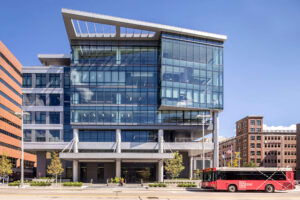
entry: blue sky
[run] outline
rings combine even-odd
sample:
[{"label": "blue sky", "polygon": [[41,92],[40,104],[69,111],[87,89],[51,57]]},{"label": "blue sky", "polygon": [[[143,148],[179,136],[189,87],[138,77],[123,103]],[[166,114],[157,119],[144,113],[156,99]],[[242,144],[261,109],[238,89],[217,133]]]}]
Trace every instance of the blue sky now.
[{"label": "blue sky", "polygon": [[228,39],[225,44],[224,62],[225,74],[224,82],[225,88],[224,110],[220,115],[220,135],[229,137],[234,135],[235,122],[246,115],[264,115],[264,124],[271,126],[289,126],[300,122],[300,5],[300,1],[294,0],[283,1],[267,0],[238,0],[234,1],[214,0],[188,0],[182,1],[170,0],[153,0],[149,1],[133,0],[108,1],[104,0],[86,0],[82,1],[70,0],[16,1],[12,0],[0,2],[0,38],[24,65],[39,65],[37,53],[69,53],[70,49],[61,14],[61,8],[68,8],[139,20],[182,27],[227,35]]}]

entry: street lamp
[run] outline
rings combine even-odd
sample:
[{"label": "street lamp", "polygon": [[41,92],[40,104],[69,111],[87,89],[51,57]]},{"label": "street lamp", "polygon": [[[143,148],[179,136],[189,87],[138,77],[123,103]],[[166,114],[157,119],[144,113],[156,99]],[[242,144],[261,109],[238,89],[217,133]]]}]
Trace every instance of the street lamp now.
[{"label": "street lamp", "polygon": [[204,126],[205,124],[205,118],[210,117],[210,115],[204,115],[205,112],[203,112],[202,115],[197,115],[197,119],[202,118],[202,168],[204,171],[205,167],[205,158],[204,149],[205,151],[204,142],[204,138],[205,132],[204,134],[205,130]]},{"label": "street lamp", "polygon": [[23,112],[23,108],[21,113],[15,112],[14,114],[18,116],[20,116],[18,117],[22,120],[21,124],[22,122],[21,135],[21,183],[21,187],[24,187],[24,139],[23,135],[24,137],[23,130],[23,116],[26,115],[31,115],[27,112]]}]

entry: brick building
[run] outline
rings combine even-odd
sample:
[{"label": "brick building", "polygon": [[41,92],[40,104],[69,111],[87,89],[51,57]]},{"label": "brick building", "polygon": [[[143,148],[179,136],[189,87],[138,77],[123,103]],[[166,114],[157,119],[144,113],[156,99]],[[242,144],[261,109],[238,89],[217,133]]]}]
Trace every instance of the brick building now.
[{"label": "brick building", "polygon": [[296,129],[296,134],[297,132],[296,138],[297,136],[297,148],[296,165],[297,163],[296,169],[297,173],[296,171],[296,179],[299,180],[300,180],[300,124],[297,124]]},{"label": "brick building", "polygon": [[248,116],[236,122],[236,146],[235,151],[240,152],[241,159],[240,161],[241,165],[246,164],[244,163],[252,162],[262,167],[287,167],[296,168],[296,131],[290,130],[263,130],[263,116]]},{"label": "brick building", "polygon": [[[22,121],[17,113],[21,114],[22,100],[22,92],[21,88],[22,84],[22,65],[7,48],[0,40],[0,156],[4,154],[10,159],[13,165],[13,170],[16,174],[20,172],[21,144],[22,128],[21,130]],[[36,155],[25,152],[24,155],[24,162],[25,174],[32,173],[32,169],[35,163]]]},{"label": "brick building", "polygon": [[234,152],[236,148],[236,141],[235,137],[233,137],[225,140],[219,143],[219,166],[222,167],[227,166],[227,163],[230,162],[231,162],[231,151],[232,153],[232,159],[234,159]]}]

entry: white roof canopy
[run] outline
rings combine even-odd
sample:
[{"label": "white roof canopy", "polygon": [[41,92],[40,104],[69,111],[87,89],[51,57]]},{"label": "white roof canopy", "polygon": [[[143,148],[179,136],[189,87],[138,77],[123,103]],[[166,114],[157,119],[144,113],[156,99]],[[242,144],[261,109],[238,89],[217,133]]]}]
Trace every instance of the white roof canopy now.
[{"label": "white roof canopy", "polygon": [[171,26],[152,23],[110,16],[86,12],[67,9],[63,8],[62,13],[67,33],[70,41],[75,39],[96,40],[94,39],[109,40],[158,40],[161,32],[164,32],[178,34],[189,36],[202,38],[211,39],[224,42],[228,36],[182,28]]}]

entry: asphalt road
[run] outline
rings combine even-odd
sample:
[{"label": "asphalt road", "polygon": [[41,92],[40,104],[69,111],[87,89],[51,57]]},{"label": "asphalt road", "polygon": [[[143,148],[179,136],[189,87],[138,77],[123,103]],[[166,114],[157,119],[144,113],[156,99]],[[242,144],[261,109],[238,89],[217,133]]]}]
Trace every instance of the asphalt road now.
[{"label": "asphalt road", "polygon": [[67,200],[96,200],[103,199],[142,200],[156,199],[163,200],[197,199],[206,200],[230,200],[234,199],[243,200],[259,200],[258,198],[265,200],[300,200],[300,186],[296,190],[290,191],[281,191],[273,193],[255,192],[239,192],[235,193],[221,192],[215,192],[195,190],[190,191],[182,190],[169,190],[159,189],[155,190],[137,189],[132,188],[128,189],[109,188],[105,189],[33,189],[5,188],[0,188],[0,200],[54,200],[52,199],[58,200],[62,199]]}]

